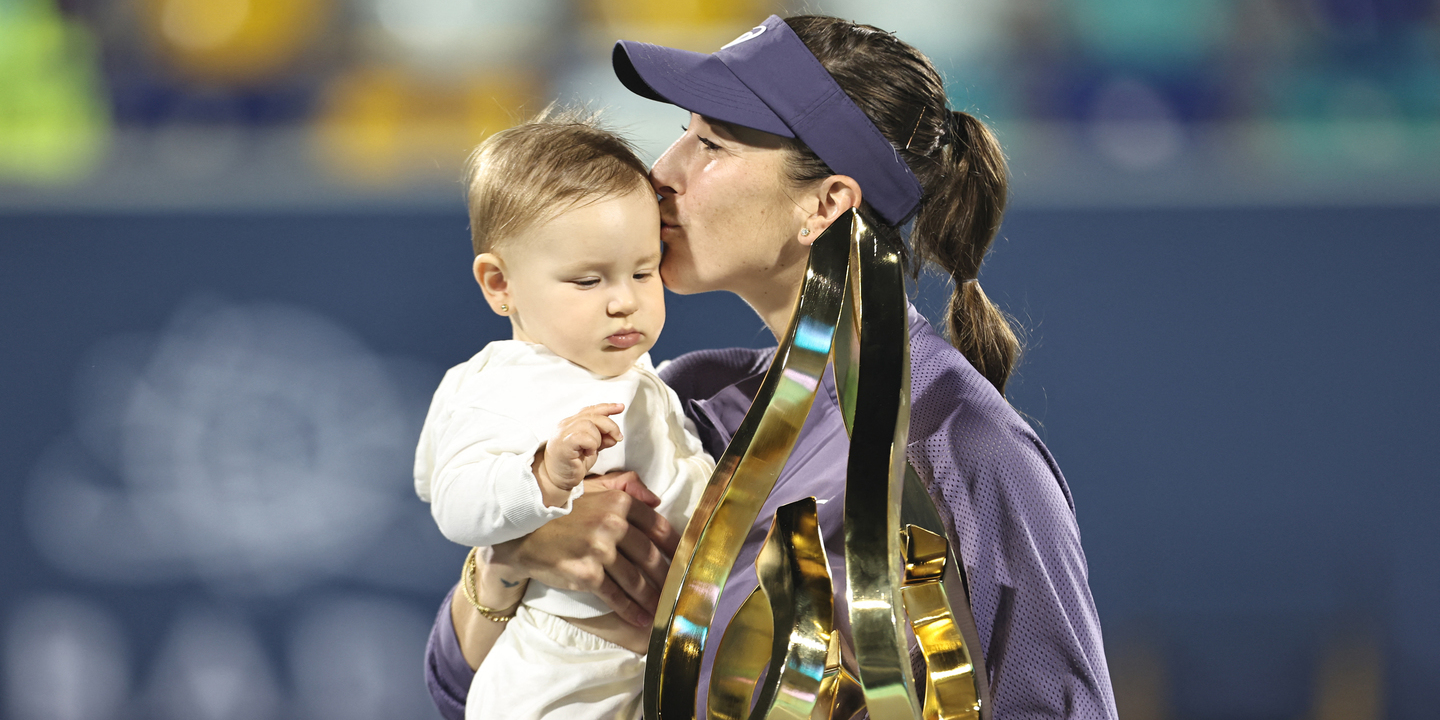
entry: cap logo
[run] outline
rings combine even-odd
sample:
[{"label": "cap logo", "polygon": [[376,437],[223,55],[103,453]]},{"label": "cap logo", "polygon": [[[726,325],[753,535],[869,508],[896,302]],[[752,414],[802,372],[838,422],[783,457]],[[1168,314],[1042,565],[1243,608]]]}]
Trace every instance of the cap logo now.
[{"label": "cap logo", "polygon": [[727,49],[734,46],[752,39],[764,33],[767,29],[765,25],[760,25],[753,28],[722,47],[721,49]]}]

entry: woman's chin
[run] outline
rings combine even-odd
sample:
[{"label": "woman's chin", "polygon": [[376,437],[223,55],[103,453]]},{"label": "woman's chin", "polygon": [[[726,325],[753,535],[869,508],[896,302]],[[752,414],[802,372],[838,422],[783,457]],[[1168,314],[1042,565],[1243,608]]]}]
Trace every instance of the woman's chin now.
[{"label": "woman's chin", "polygon": [[660,271],[661,280],[667,290],[680,295],[688,295],[703,292],[703,289],[697,288],[692,274],[677,271],[670,263],[662,264]]}]

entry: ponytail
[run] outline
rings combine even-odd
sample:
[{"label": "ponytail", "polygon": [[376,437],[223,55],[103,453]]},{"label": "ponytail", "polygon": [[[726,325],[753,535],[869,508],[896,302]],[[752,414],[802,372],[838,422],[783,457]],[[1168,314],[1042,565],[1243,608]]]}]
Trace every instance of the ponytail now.
[{"label": "ponytail", "polygon": [[1007,200],[1008,176],[1000,146],[988,128],[975,117],[961,111],[947,111],[940,151],[931,157],[941,165],[936,179],[925,186],[925,197],[916,219],[911,244],[917,260],[933,263],[950,276],[955,286],[947,308],[947,329],[951,343],[962,352],[975,368],[1003,394],[1007,380],[1019,358],[1021,345],[1006,315],[987,298],[978,281],[981,264],[999,229]]},{"label": "ponytail", "polygon": [[[1008,317],[986,297],[978,282],[981,265],[1000,227],[1008,192],[1008,173],[998,141],[983,123],[967,113],[949,110],[943,83],[932,63],[916,49],[882,30],[831,17],[798,15],[785,20],[846,93],[896,149],[922,185],[923,195],[909,242],[911,274],[916,276],[924,263],[934,264],[955,282],[945,321],[950,341],[1001,394],[1022,350]],[[797,188],[835,174],[799,140],[790,141],[789,179]]]}]

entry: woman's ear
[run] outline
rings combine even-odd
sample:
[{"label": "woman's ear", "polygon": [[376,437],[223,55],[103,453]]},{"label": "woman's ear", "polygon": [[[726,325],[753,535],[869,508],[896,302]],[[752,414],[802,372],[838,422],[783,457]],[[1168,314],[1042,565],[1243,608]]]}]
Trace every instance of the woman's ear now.
[{"label": "woman's ear", "polygon": [[806,220],[801,232],[800,242],[808,246],[832,223],[850,209],[860,207],[862,200],[862,192],[858,183],[853,178],[843,175],[833,175],[821,180],[816,190],[819,203],[814,213]]},{"label": "woman's ear", "polygon": [[509,316],[515,308],[505,272],[503,260],[493,253],[482,253],[475,258],[473,268],[475,278],[492,310],[498,315]]}]

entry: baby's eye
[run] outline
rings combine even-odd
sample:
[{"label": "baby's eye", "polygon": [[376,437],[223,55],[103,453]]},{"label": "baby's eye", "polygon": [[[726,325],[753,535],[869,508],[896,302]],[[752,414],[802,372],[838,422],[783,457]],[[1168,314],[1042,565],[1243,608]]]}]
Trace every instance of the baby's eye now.
[{"label": "baby's eye", "polygon": [[589,288],[597,286],[599,282],[599,278],[582,278],[578,279],[572,280],[570,282],[582,288]]},{"label": "baby's eye", "polygon": [[632,277],[636,280],[644,280],[648,279],[653,276],[653,271],[647,271],[636,272]]}]

